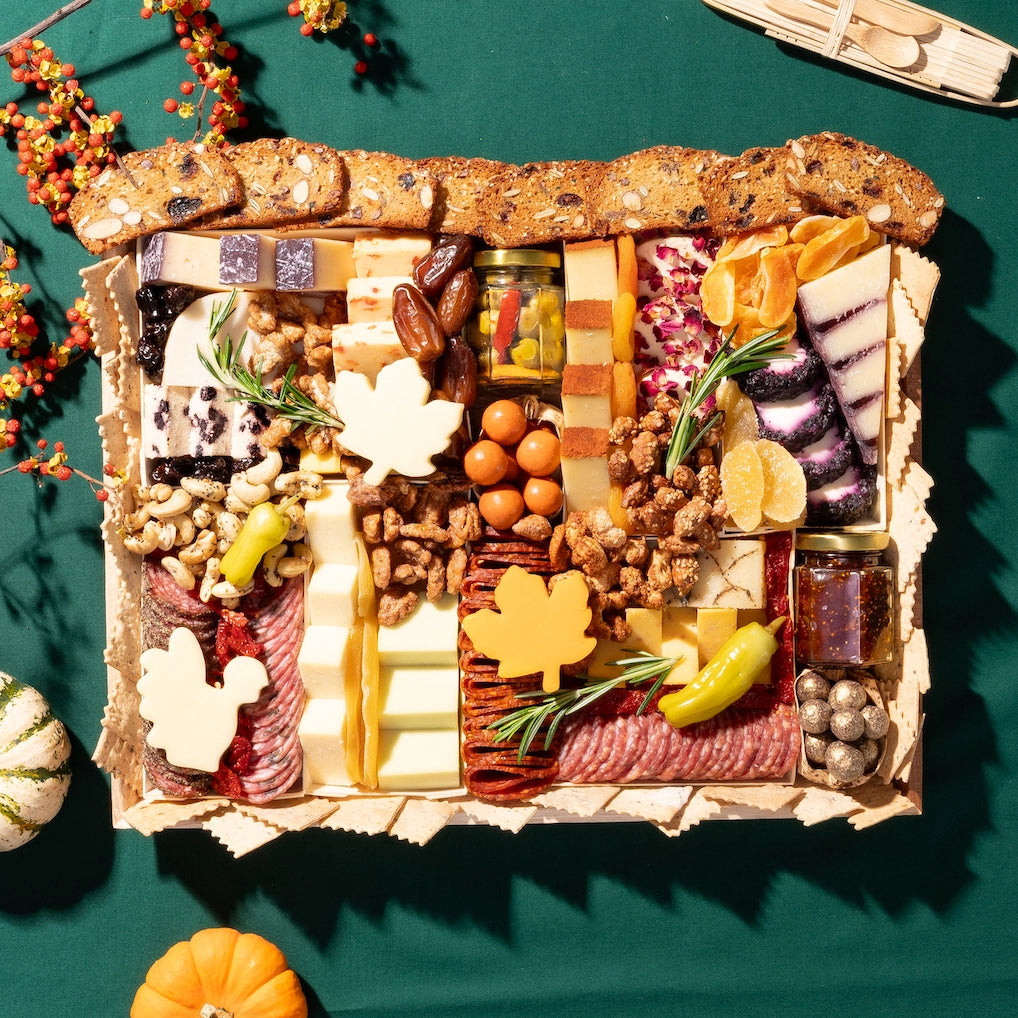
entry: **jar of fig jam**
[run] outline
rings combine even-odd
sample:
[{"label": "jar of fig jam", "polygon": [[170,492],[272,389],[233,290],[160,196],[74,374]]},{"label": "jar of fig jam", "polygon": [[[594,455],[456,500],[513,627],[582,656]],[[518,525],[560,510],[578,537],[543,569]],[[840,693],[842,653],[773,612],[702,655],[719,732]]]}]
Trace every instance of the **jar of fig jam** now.
[{"label": "jar of fig jam", "polygon": [[797,535],[797,563],[793,572],[793,593],[795,609],[795,656],[802,665],[870,666],[891,662],[894,642],[894,607],[895,579],[893,566],[886,562],[883,554],[889,543],[889,534],[882,532],[802,532]]},{"label": "jar of fig jam", "polygon": [[478,355],[478,383],[499,388],[527,387],[531,391],[560,385],[564,356],[564,292],[559,280],[561,257],[558,253],[540,249],[496,249],[477,252],[474,259],[474,268],[478,278],[479,292],[474,314],[467,327],[467,339]]}]

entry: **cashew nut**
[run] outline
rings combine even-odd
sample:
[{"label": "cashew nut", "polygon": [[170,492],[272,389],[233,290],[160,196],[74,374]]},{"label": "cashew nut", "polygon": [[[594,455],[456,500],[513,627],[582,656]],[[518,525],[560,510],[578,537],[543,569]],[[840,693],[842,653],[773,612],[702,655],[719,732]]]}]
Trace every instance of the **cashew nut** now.
[{"label": "cashew nut", "polygon": [[173,487],[165,482],[161,482],[151,486],[148,492],[148,499],[157,502],[164,502],[170,498],[174,491]]},{"label": "cashew nut", "polygon": [[215,517],[220,513],[224,511],[224,506],[218,502],[202,501],[194,510],[191,515],[196,526],[200,529],[206,529],[211,525]]},{"label": "cashew nut", "polygon": [[123,541],[124,545],[130,552],[141,555],[147,555],[156,550],[159,542],[161,528],[159,524],[154,521],[148,521],[140,532],[125,536]]},{"label": "cashew nut", "polygon": [[193,477],[183,477],[180,482],[180,487],[196,498],[209,501],[220,502],[226,497],[226,487],[222,482],[207,478]]},{"label": "cashew nut", "polygon": [[159,536],[157,546],[161,551],[170,551],[174,546],[177,532],[175,527],[172,522],[166,520],[164,521],[158,521],[159,531]]},{"label": "cashew nut", "polygon": [[220,559],[214,555],[205,562],[205,573],[203,577],[199,592],[199,598],[203,603],[207,603],[213,595],[213,589],[215,585],[219,580],[221,575]]},{"label": "cashew nut", "polygon": [[299,502],[291,505],[284,511],[284,515],[290,519],[291,523],[289,530],[285,536],[284,540],[291,542],[302,540],[306,535],[307,531],[306,522],[306,516],[304,508]]},{"label": "cashew nut", "polygon": [[287,546],[281,543],[268,551],[264,556],[262,561],[263,573],[267,583],[274,588],[282,585],[283,579],[279,574],[277,570],[278,565],[285,555],[287,551]]},{"label": "cashew nut", "polygon": [[310,548],[303,543],[292,545],[290,556],[281,559],[276,567],[280,576],[287,578],[295,577],[304,573],[310,566],[313,560]]},{"label": "cashew nut", "polygon": [[195,541],[179,551],[179,559],[186,564],[203,562],[209,559],[216,550],[216,536],[212,530],[203,530]]},{"label": "cashew nut", "polygon": [[177,584],[183,589],[187,591],[193,590],[196,582],[194,574],[178,559],[171,556],[166,556],[161,559],[161,563]]},{"label": "cashew nut", "polygon": [[181,488],[171,489],[172,493],[167,499],[156,502],[149,502],[146,507],[152,516],[158,519],[166,519],[187,512],[191,509],[193,502],[192,496]]},{"label": "cashew nut", "polygon": [[143,504],[140,508],[133,512],[126,514],[124,518],[124,525],[127,530],[133,533],[142,529],[147,522],[151,519],[151,515],[146,507]]},{"label": "cashew nut", "polygon": [[315,499],[321,496],[324,490],[322,476],[312,471],[303,471],[299,470],[281,474],[275,480],[275,488],[278,493],[289,495],[298,494],[305,499]]},{"label": "cashew nut", "polygon": [[232,511],[248,511],[256,505],[269,500],[272,491],[266,483],[253,484],[247,481],[243,474],[234,474],[226,497],[225,506]]},{"label": "cashew nut", "polygon": [[179,545],[186,545],[194,541],[197,531],[197,529],[191,517],[186,514],[180,514],[167,521],[174,525],[176,529],[175,543]]},{"label": "cashew nut", "polygon": [[211,526],[220,542],[226,542],[228,547],[234,543],[238,536],[242,526],[240,518],[235,513],[225,510],[215,517]]},{"label": "cashew nut", "polygon": [[279,474],[282,467],[282,458],[278,450],[273,449],[268,452],[263,460],[244,471],[243,476],[248,483],[252,485],[271,484]]},{"label": "cashew nut", "polygon": [[222,600],[233,599],[238,600],[252,590],[254,586],[253,582],[249,583],[242,588],[238,588],[230,582],[225,580],[221,580],[212,586],[212,595]]}]

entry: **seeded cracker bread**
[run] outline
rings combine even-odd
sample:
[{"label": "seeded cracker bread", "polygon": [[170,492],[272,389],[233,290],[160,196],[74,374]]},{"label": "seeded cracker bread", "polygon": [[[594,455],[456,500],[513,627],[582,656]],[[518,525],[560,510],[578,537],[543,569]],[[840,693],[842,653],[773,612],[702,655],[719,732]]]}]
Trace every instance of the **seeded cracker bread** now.
[{"label": "seeded cracker bread", "polygon": [[436,192],[435,177],[420,162],[388,153],[352,150],[339,152],[346,170],[347,191],[337,211],[281,226],[281,230],[301,230],[336,227],[363,227],[404,230],[425,230],[429,228]]},{"label": "seeded cracker bread", "polygon": [[493,247],[507,248],[597,236],[602,232],[596,205],[600,179],[605,164],[587,161],[561,161],[510,166],[496,176],[482,210],[482,237]]},{"label": "seeded cracker bread", "polygon": [[183,226],[203,216],[237,204],[243,193],[239,175],[222,153],[199,144],[169,143],[161,147],[123,155],[131,180],[119,166],[109,166],[76,195],[69,206],[70,223],[82,244],[93,254],[101,254],[121,244],[159,231]]},{"label": "seeded cracker bread", "polygon": [[706,169],[702,175],[702,188],[711,228],[718,234],[742,233],[780,224],[793,223],[805,217],[803,199],[787,190],[785,169],[786,152],[784,148],[753,148],[734,158],[721,160]]},{"label": "seeded cracker bread", "polygon": [[346,184],[345,166],[338,152],[327,145],[306,142],[291,138],[269,138],[239,144],[224,153],[239,174],[243,185],[243,206],[206,217],[196,226],[208,230],[262,227],[336,211],[342,206]]},{"label": "seeded cracker bread", "polygon": [[607,164],[603,173],[598,194],[598,209],[607,233],[612,235],[651,229],[702,229],[710,225],[700,186],[704,171],[723,158],[719,153],[662,145],[620,157]]},{"label": "seeded cracker bread", "polygon": [[944,198],[928,176],[905,161],[873,146],[838,133],[823,133],[787,142],[786,181],[790,190],[828,212],[843,216],[864,214],[875,230],[916,246],[921,246],[929,240],[935,230],[944,207]]},{"label": "seeded cracker bread", "polygon": [[434,233],[481,236],[482,208],[498,176],[509,168],[505,163],[480,157],[468,158],[451,156],[426,158],[420,161],[421,166],[431,172],[436,181],[436,196],[429,229]]}]

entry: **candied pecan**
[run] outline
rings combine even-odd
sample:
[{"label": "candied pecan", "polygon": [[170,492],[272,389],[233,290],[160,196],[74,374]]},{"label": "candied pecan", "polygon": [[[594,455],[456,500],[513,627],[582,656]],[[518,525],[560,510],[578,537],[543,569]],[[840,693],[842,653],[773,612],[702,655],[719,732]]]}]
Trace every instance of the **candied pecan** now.
[{"label": "candied pecan", "polygon": [[446,566],[441,557],[436,555],[432,559],[427,568],[426,579],[426,597],[428,601],[437,602],[446,590]]},{"label": "candied pecan", "polygon": [[638,475],[648,475],[658,470],[660,462],[660,450],[655,436],[647,432],[641,432],[633,440],[630,453],[630,459],[634,469]]},{"label": "candied pecan", "polygon": [[547,518],[538,514],[528,514],[511,527],[513,533],[528,540],[536,542],[546,540],[552,535],[552,525]]},{"label": "candied pecan", "polygon": [[387,545],[375,545],[370,551],[370,561],[374,585],[378,589],[384,589],[390,585],[392,573],[391,551]]},{"label": "candied pecan", "polygon": [[569,547],[566,537],[566,524],[560,524],[554,528],[550,539],[548,552],[551,565],[557,574],[561,574],[569,565]]},{"label": "candied pecan", "polygon": [[445,521],[448,517],[450,497],[449,493],[437,487],[428,486],[419,494],[415,508],[415,521],[425,524],[439,524]]},{"label": "candied pecan", "polygon": [[678,537],[688,537],[693,535],[696,529],[709,520],[711,507],[706,501],[698,496],[690,500],[687,505],[676,513],[673,521],[672,532]]},{"label": "candied pecan", "polygon": [[391,578],[393,582],[409,586],[411,586],[419,582],[427,580],[428,576],[428,571],[425,567],[414,562],[402,562],[393,569]]},{"label": "candied pecan", "polygon": [[333,429],[325,428],[316,428],[306,433],[307,447],[317,455],[327,455],[333,452]]},{"label": "candied pecan", "polygon": [[696,486],[697,476],[691,467],[685,464],[680,464],[675,470],[672,475],[672,483],[676,488],[689,494],[693,492]]},{"label": "candied pecan", "polygon": [[604,593],[610,590],[617,584],[620,571],[620,564],[616,562],[608,562],[605,568],[598,572],[588,573],[584,570],[585,576],[590,590],[599,593]]},{"label": "candied pecan", "polygon": [[651,559],[646,574],[647,582],[652,589],[663,591],[672,586],[671,556],[661,548],[656,548],[651,553]]},{"label": "candied pecan", "polygon": [[292,426],[291,422],[283,418],[275,417],[261,434],[258,440],[261,447],[267,451],[277,448],[291,436]]},{"label": "candied pecan", "polygon": [[655,397],[653,409],[664,415],[672,426],[679,415],[680,407],[679,403],[675,398],[664,392],[660,392]]},{"label": "candied pecan", "polygon": [[600,611],[624,611],[629,605],[629,596],[619,585],[617,588],[593,593],[590,602],[592,609]]},{"label": "candied pecan", "polygon": [[670,535],[660,540],[660,547],[673,556],[678,555],[694,554],[699,550],[700,546],[699,542],[695,539],[686,537],[679,537],[674,535]]},{"label": "candied pecan", "polygon": [[610,628],[610,639],[615,642],[620,643],[624,643],[632,634],[632,629],[630,624],[626,620],[624,615],[614,614],[604,617],[604,620]]},{"label": "candied pecan", "polygon": [[695,457],[695,461],[698,468],[704,466],[714,464],[714,457],[711,449],[702,446],[696,450]]},{"label": "candied pecan", "polygon": [[410,523],[399,526],[399,536],[422,541],[430,541],[439,544],[445,544],[449,538],[447,530],[432,523]]},{"label": "candied pecan", "polygon": [[360,522],[360,528],[366,542],[372,544],[376,544],[382,541],[382,514],[376,510],[363,515]]},{"label": "candied pecan", "polygon": [[432,559],[432,551],[416,540],[411,538],[397,538],[391,542],[390,547],[400,560],[416,564],[425,568]]},{"label": "candied pecan", "polygon": [[309,348],[305,345],[305,356],[309,370],[316,373],[327,374],[329,369],[333,367],[333,353],[330,341],[329,345],[320,345]]},{"label": "candied pecan", "polygon": [[639,429],[635,419],[628,416],[619,416],[614,419],[609,430],[609,442],[613,445],[621,445],[626,441],[636,435]]},{"label": "candied pecan", "polygon": [[479,539],[482,531],[481,519],[477,505],[459,496],[450,504],[447,527],[452,545],[458,547]]},{"label": "candied pecan", "polygon": [[449,553],[445,571],[447,592],[451,594],[459,594],[468,564],[468,555],[465,548],[460,547],[454,549]]},{"label": "candied pecan", "polygon": [[713,462],[701,467],[696,476],[696,491],[707,503],[713,503],[721,493],[721,484],[719,470]]},{"label": "candied pecan", "polygon": [[712,448],[718,445],[722,441],[724,430],[724,424],[723,419],[716,422],[701,438],[701,445],[708,448]]},{"label": "candied pecan", "polygon": [[652,501],[632,511],[635,524],[633,529],[646,534],[660,536],[667,533],[671,525],[673,515]]},{"label": "candied pecan", "polygon": [[413,613],[419,601],[419,595],[415,590],[399,586],[386,587],[379,597],[377,608],[378,623],[383,626],[393,626],[403,621]]},{"label": "candied pecan", "polygon": [[250,298],[248,309],[248,328],[254,332],[262,334],[272,331],[275,327],[278,315],[274,290],[255,291]]},{"label": "candied pecan", "polygon": [[577,542],[583,537],[588,535],[585,516],[582,512],[574,511],[569,514],[565,521],[565,538],[570,548],[574,548]]},{"label": "candied pecan", "polygon": [[699,578],[700,572],[699,560],[694,555],[681,555],[673,558],[671,564],[671,576],[672,584],[682,596],[688,595]]},{"label": "candied pecan", "polygon": [[703,550],[710,551],[717,549],[720,543],[718,533],[708,520],[694,529],[693,537]]},{"label": "candied pecan", "polygon": [[719,497],[713,504],[709,520],[710,524],[714,530],[720,532],[725,526],[728,514],[727,503],[723,497]]},{"label": "candied pecan", "polygon": [[628,484],[634,476],[633,466],[627,453],[621,449],[614,449],[608,457],[608,471],[609,479],[614,483],[622,485]]},{"label": "candied pecan", "polygon": [[382,540],[386,543],[393,543],[400,535],[400,529],[403,524],[403,519],[399,512],[389,504],[383,511],[382,519],[383,523]]},{"label": "candied pecan", "polygon": [[661,608],[664,604],[664,598],[661,592],[652,589],[641,569],[625,565],[620,572],[620,586],[629,599],[631,604],[651,608]]}]

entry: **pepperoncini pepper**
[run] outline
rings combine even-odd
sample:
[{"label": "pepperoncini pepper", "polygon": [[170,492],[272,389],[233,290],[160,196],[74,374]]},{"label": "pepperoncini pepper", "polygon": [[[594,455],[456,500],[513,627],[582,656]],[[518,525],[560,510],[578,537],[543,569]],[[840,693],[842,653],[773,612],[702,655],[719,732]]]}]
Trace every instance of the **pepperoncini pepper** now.
[{"label": "pepperoncini pepper", "polygon": [[679,728],[709,719],[734,703],[747,691],[778,648],[775,634],[785,620],[785,616],[780,616],[765,627],[756,622],[752,622],[738,629],[722,646],[701,670],[693,681],[674,693],[667,694],[660,699],[658,707],[672,726]]},{"label": "pepperoncini pepper", "polygon": [[252,508],[239,533],[237,538],[224,555],[221,562],[221,575],[237,588],[245,587],[251,580],[264,554],[280,543],[290,529],[291,521],[285,514],[286,510],[300,499],[295,495],[285,499],[277,505],[270,502],[261,503]]}]

